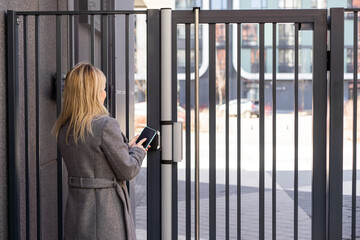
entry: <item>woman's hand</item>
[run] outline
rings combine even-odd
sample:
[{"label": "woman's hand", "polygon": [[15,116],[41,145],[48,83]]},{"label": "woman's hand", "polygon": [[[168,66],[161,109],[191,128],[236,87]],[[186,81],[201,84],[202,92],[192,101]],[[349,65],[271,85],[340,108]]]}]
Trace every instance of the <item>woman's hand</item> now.
[{"label": "woman's hand", "polygon": [[139,134],[135,136],[130,140],[129,145],[130,148],[134,145],[139,136]]},{"label": "woman's hand", "polygon": [[134,144],[132,145],[138,147],[142,149],[146,152],[147,152],[149,147],[150,147],[150,145],[145,149],[142,144],[146,141],[146,138],[144,138],[140,140],[137,144]]}]

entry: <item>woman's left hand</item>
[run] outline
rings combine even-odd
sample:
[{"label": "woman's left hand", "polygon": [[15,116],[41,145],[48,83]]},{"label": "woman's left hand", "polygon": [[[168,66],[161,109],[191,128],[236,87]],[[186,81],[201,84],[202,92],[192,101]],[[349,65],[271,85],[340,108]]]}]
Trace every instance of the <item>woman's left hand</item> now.
[{"label": "woman's left hand", "polygon": [[130,140],[129,145],[130,148],[134,145],[139,136],[139,134],[135,136]]}]

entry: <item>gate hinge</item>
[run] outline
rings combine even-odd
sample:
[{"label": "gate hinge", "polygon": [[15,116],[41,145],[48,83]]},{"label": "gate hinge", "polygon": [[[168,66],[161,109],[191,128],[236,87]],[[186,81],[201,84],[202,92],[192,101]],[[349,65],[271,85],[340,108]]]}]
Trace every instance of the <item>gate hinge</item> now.
[{"label": "gate hinge", "polygon": [[331,56],[330,58],[331,54],[330,53],[332,52],[328,51],[327,52],[327,71],[331,71],[330,70]]}]

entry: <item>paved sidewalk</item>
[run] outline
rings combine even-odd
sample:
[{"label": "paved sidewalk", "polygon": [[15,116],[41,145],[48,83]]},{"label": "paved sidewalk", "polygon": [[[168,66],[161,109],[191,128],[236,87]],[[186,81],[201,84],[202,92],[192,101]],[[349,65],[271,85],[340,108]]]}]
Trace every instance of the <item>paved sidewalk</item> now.
[{"label": "paved sidewalk", "polygon": [[[241,239],[248,240],[258,239],[259,226],[258,214],[259,216],[259,208],[258,173],[249,171],[242,170],[242,186],[241,190],[242,194],[241,223]],[[293,176],[291,172],[284,172],[277,173],[277,239],[281,240],[288,239],[293,239],[294,212],[293,189]],[[310,171],[298,172],[302,176],[299,180],[299,194],[298,225],[299,239],[311,239],[311,175]],[[136,180],[136,187],[135,189],[137,198],[136,217],[136,226],[138,239],[146,239],[146,168],[143,168]],[[205,182],[200,182],[200,235],[201,239],[209,239],[209,185]],[[225,184],[217,184],[216,189],[217,223],[216,236],[217,239],[225,239]],[[272,181],[271,172],[265,172],[265,239],[271,239],[272,233],[272,192],[271,187]],[[178,229],[179,239],[185,239],[186,230],[185,213],[186,208],[185,204],[185,181],[180,180],[178,183]],[[230,185],[230,223],[229,227],[230,233],[230,239],[237,239],[237,189],[236,185]],[[351,220],[350,216],[351,212],[351,197],[348,195],[344,195],[344,218],[343,226],[344,230],[343,239],[350,239]],[[194,186],[192,182],[192,236],[194,236]],[[346,186],[348,173],[344,172],[344,194],[348,194],[348,190]],[[225,171],[217,171],[217,178],[222,179]],[[360,219],[360,209],[358,206],[357,213],[357,219]],[[356,231],[360,237],[360,226]],[[359,196],[356,202],[360,202]]]}]

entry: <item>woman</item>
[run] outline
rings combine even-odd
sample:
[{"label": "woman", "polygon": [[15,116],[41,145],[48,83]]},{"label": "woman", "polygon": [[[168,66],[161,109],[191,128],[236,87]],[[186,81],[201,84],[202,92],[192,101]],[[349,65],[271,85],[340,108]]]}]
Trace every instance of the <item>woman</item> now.
[{"label": "woman", "polygon": [[62,155],[68,171],[68,182],[69,188],[65,216],[65,239],[69,240],[74,239],[136,239],[135,231],[126,183],[138,174],[147,150],[143,148],[142,143],[147,139],[143,139],[136,144],[137,136],[128,143],[126,137],[122,134],[118,121],[108,116],[108,112],[104,106],[106,95],[105,87],[106,79],[102,72],[90,64],[84,63],[78,63],[66,76],[63,98],[63,106],[62,111],[54,126],[53,131],[58,141],[58,146]]}]

